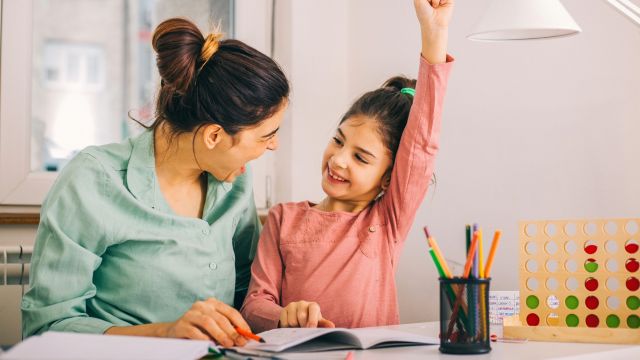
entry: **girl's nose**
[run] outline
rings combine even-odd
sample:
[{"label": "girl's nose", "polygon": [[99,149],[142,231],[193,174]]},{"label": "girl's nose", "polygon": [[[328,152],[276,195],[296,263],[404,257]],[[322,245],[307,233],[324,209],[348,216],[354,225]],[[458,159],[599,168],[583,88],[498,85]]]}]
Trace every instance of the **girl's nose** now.
[{"label": "girl's nose", "polygon": [[339,152],[335,154],[334,154],[331,159],[332,164],[336,167],[343,168],[343,169],[347,168],[347,164],[346,157],[344,153],[345,152]]}]

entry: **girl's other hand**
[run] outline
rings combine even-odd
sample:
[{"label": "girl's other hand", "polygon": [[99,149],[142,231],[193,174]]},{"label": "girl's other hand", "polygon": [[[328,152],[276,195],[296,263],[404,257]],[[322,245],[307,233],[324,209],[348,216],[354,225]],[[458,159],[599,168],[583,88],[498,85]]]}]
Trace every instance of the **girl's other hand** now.
[{"label": "girl's other hand", "polygon": [[447,29],[452,15],[454,4],[454,0],[414,0],[414,4],[418,20],[423,31],[431,31]]},{"label": "girl's other hand", "polygon": [[329,320],[325,319],[322,317],[319,304],[313,302],[299,301],[289,303],[282,311],[280,315],[279,327],[283,328],[288,327],[303,327],[314,328],[318,327],[325,328],[334,328],[335,324]]}]

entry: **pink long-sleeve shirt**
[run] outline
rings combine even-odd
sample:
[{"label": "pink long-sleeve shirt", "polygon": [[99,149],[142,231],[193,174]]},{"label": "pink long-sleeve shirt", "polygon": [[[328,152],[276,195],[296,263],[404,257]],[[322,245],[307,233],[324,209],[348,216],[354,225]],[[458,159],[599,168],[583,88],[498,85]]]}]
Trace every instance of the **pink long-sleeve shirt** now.
[{"label": "pink long-sleeve shirt", "polygon": [[277,204],[270,211],[258,244],[257,254],[252,266],[252,279],[241,312],[255,332],[277,328],[282,308],[291,302],[304,300],[318,302],[323,317],[332,321],[339,327],[361,327],[399,324],[395,277],[398,260],[403,243],[426,193],[433,171],[440,130],[443,101],[453,58],[447,56],[447,63],[432,65],[421,57],[415,96],[408,120],[396,156],[390,184],[385,194],[370,206],[358,213],[320,211],[308,202]]}]

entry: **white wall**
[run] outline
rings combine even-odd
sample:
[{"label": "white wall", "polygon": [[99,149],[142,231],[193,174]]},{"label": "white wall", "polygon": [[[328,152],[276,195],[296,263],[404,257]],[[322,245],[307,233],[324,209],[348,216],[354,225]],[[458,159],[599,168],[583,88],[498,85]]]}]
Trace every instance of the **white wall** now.
[{"label": "white wall", "polygon": [[276,5],[276,34],[274,55],[283,68],[292,86],[291,103],[280,134],[280,147],[276,153],[276,200],[280,202],[295,199],[317,199],[320,186],[320,165],[323,150],[342,114],[348,107],[350,100],[348,94],[349,64],[348,37],[346,31],[349,19],[348,14],[348,2],[341,0],[309,1],[291,0],[277,0]]},{"label": "white wall", "polygon": [[[583,29],[581,34],[572,38],[516,43],[475,43],[465,39],[488,1],[458,0],[450,33],[450,52],[456,59],[445,106],[441,148],[436,170],[439,185],[431,189],[408,237],[397,276],[402,322],[437,320],[437,276],[427,250],[420,228],[427,223],[448,258],[462,262],[464,249],[464,224],[479,222],[487,232],[503,228],[503,241],[493,273],[493,290],[514,290],[518,288],[518,253],[517,222],[521,220],[581,218],[634,217],[640,216],[640,143],[640,30],[601,0],[564,0],[563,3]],[[416,77],[420,39],[411,1],[363,0],[314,2],[289,0],[293,21],[287,31],[294,39],[284,66],[289,73],[294,92],[290,118],[282,135],[283,148],[275,155],[288,160],[280,162],[277,201],[319,200],[322,196],[319,170],[321,153],[340,116],[358,95],[380,85],[387,77],[400,73]],[[277,31],[276,47],[284,36],[290,36]]]}]

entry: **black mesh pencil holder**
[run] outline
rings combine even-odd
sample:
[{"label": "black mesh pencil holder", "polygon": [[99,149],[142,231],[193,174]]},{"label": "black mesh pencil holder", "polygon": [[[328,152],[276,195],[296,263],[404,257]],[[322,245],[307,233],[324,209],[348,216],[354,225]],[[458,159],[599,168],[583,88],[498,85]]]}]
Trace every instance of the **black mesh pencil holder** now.
[{"label": "black mesh pencil holder", "polygon": [[491,351],[490,342],[489,313],[489,295],[490,279],[479,279],[471,277],[466,279],[462,278],[440,278],[440,351],[444,353],[459,354],[481,354]]}]

